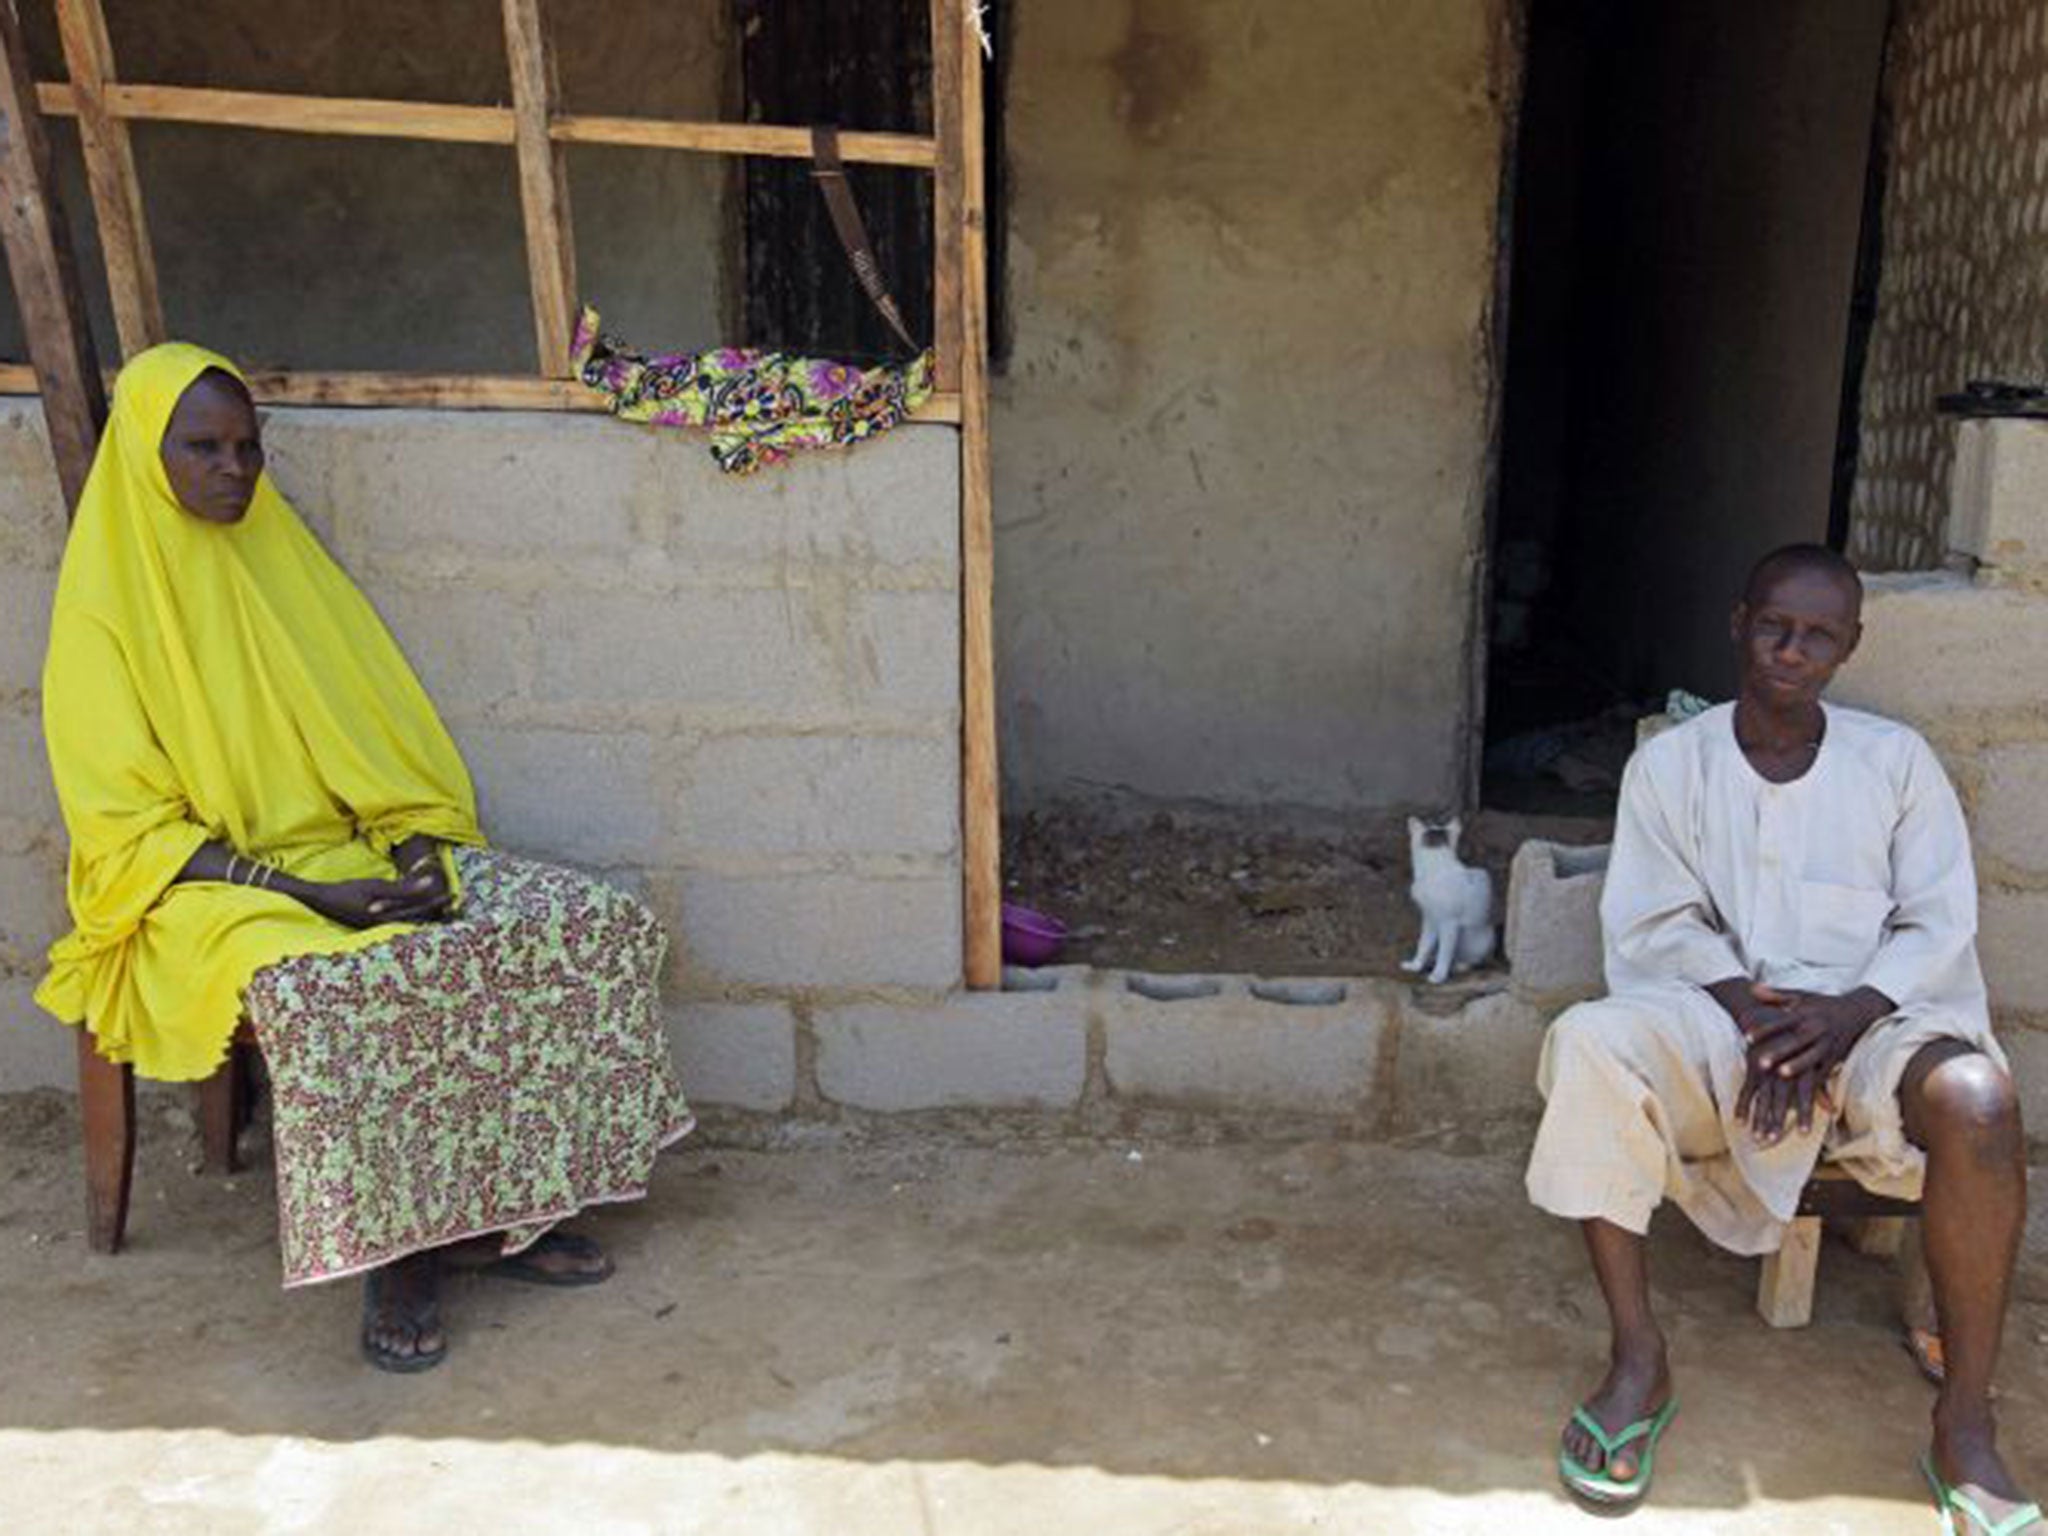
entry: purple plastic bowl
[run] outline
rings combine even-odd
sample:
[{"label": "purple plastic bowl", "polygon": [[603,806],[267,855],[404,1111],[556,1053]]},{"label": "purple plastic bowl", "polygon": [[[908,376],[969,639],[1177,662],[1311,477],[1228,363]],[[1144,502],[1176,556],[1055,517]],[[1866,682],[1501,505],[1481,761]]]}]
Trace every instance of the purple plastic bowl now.
[{"label": "purple plastic bowl", "polygon": [[1002,955],[1006,962],[1027,967],[1043,966],[1056,959],[1067,937],[1066,927],[1057,920],[1023,906],[1005,902],[1001,908]]}]

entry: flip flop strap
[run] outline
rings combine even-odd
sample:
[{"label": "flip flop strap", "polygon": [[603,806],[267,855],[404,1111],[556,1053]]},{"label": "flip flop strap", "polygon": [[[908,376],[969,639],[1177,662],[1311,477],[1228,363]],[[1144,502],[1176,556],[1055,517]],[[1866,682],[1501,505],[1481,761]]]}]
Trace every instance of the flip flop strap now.
[{"label": "flip flop strap", "polygon": [[1994,1523],[1971,1497],[1957,1488],[1945,1486],[1945,1495],[1952,1506],[1958,1509],[1987,1536],[2013,1536],[2029,1524],[2044,1519],[2039,1504],[2030,1503],[2012,1512],[2002,1522]]},{"label": "flip flop strap", "polygon": [[[1659,1412],[1632,1424],[1610,1436],[1582,1405],[1574,1411],[1574,1421],[1594,1437],[1609,1458],[1634,1440],[1652,1432],[1669,1412],[1668,1404]],[[1993,1533],[1993,1536],[2006,1536],[2006,1533]]]}]

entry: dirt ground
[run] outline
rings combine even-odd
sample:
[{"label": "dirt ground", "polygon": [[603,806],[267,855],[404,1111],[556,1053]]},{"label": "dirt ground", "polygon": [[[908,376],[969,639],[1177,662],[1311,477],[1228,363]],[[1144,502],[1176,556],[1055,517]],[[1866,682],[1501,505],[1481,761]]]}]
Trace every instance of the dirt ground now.
[{"label": "dirt ground", "polygon": [[[420,1378],[379,1375],[355,1355],[356,1286],[278,1289],[271,1187],[262,1163],[233,1179],[195,1175],[178,1106],[149,1105],[129,1251],[107,1258],[83,1250],[71,1106],[49,1094],[0,1102],[0,1530],[29,1533],[554,1532],[1265,1536],[1297,1532],[1592,1531],[1555,1485],[1551,1436],[1573,1397],[1596,1377],[1603,1347],[1575,1233],[1524,1205],[1517,1158],[1329,1142],[1188,1145],[1031,1139],[971,1148],[910,1125],[787,1135],[778,1150],[690,1147],[665,1160],[650,1199],[589,1220],[620,1261],[610,1285],[570,1294],[468,1277],[450,1288],[451,1359]],[[1682,1407],[1636,1531],[1933,1533],[1915,1470],[1931,1396],[1894,1340],[1887,1266],[1831,1246],[1809,1330],[1774,1334],[1750,1311],[1756,1265],[1713,1253],[1674,1218],[1656,1236],[1657,1301],[1673,1337]],[[2026,1267],[2001,1382],[2009,1452],[2037,1487],[2048,1485],[2048,1263],[2036,1252]]]},{"label": "dirt ground", "polygon": [[[1006,899],[1059,918],[1072,934],[1061,961],[1148,971],[1252,973],[1270,976],[1399,975],[1399,963],[1413,950],[1420,923],[1407,893],[1411,875],[1405,817],[1362,818],[1342,832],[1318,834],[1289,828],[1234,825],[1163,813],[1137,825],[1117,822],[1077,804],[1015,817],[1005,823],[1003,865]],[[1535,836],[1570,843],[1601,843],[1611,836],[1611,819],[1482,812],[1465,823],[1462,856],[1494,875],[1496,915],[1505,899],[1507,867],[1521,841]]]}]

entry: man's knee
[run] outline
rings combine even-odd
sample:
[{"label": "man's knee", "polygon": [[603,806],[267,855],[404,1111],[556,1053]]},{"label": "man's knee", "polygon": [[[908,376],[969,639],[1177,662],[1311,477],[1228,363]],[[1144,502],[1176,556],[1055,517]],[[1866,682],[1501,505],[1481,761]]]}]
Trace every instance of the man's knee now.
[{"label": "man's knee", "polygon": [[1539,1072],[1539,1085],[1548,1097],[1553,1084],[1561,1078],[1576,1074],[1593,1057],[1602,1051],[1599,1025],[1594,1012],[1598,1004],[1580,1003],[1568,1009],[1553,1020],[1547,1029]]},{"label": "man's knee", "polygon": [[1613,1005],[1605,999],[1576,1004],[1557,1017],[1550,1026],[1549,1048],[1558,1054],[1583,1055],[1610,1055],[1617,1036]]},{"label": "man's knee", "polygon": [[1916,1061],[1910,1085],[1916,1102],[1909,1104],[1909,1122],[1916,1122],[1924,1140],[1949,1135],[1987,1146],[2016,1146],[2022,1134],[2017,1089],[2009,1073],[1982,1052],[1966,1050],[1936,1053],[1924,1061]]}]

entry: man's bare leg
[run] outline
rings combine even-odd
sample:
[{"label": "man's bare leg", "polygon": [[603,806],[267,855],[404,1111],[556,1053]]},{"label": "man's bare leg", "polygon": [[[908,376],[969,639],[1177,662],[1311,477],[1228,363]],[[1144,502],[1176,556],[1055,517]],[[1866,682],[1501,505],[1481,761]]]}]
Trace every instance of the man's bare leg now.
[{"label": "man's bare leg", "polygon": [[[1611,1332],[1610,1371],[1595,1392],[1583,1401],[1588,1413],[1611,1435],[1655,1413],[1672,1395],[1665,1340],[1650,1310],[1646,1239],[1606,1220],[1590,1219],[1581,1223],[1591,1262],[1609,1312]],[[1564,1450],[1589,1471],[1602,1471],[1606,1459],[1600,1445],[1575,1421],[1567,1421],[1562,1438]],[[1634,1478],[1645,1442],[1641,1438],[1618,1450],[1604,1474],[1625,1483]]]},{"label": "man's bare leg", "polygon": [[1995,1520],[2026,1500],[1996,1450],[1990,1391],[2026,1209],[2024,1138],[2013,1083],[1989,1058],[1960,1042],[1941,1040],[1918,1051],[1901,1082],[1900,1097],[1908,1136],[1927,1153],[1923,1240],[1944,1349],[1947,1376],[1933,1412],[1933,1458],[1942,1480],[1970,1494]]}]

